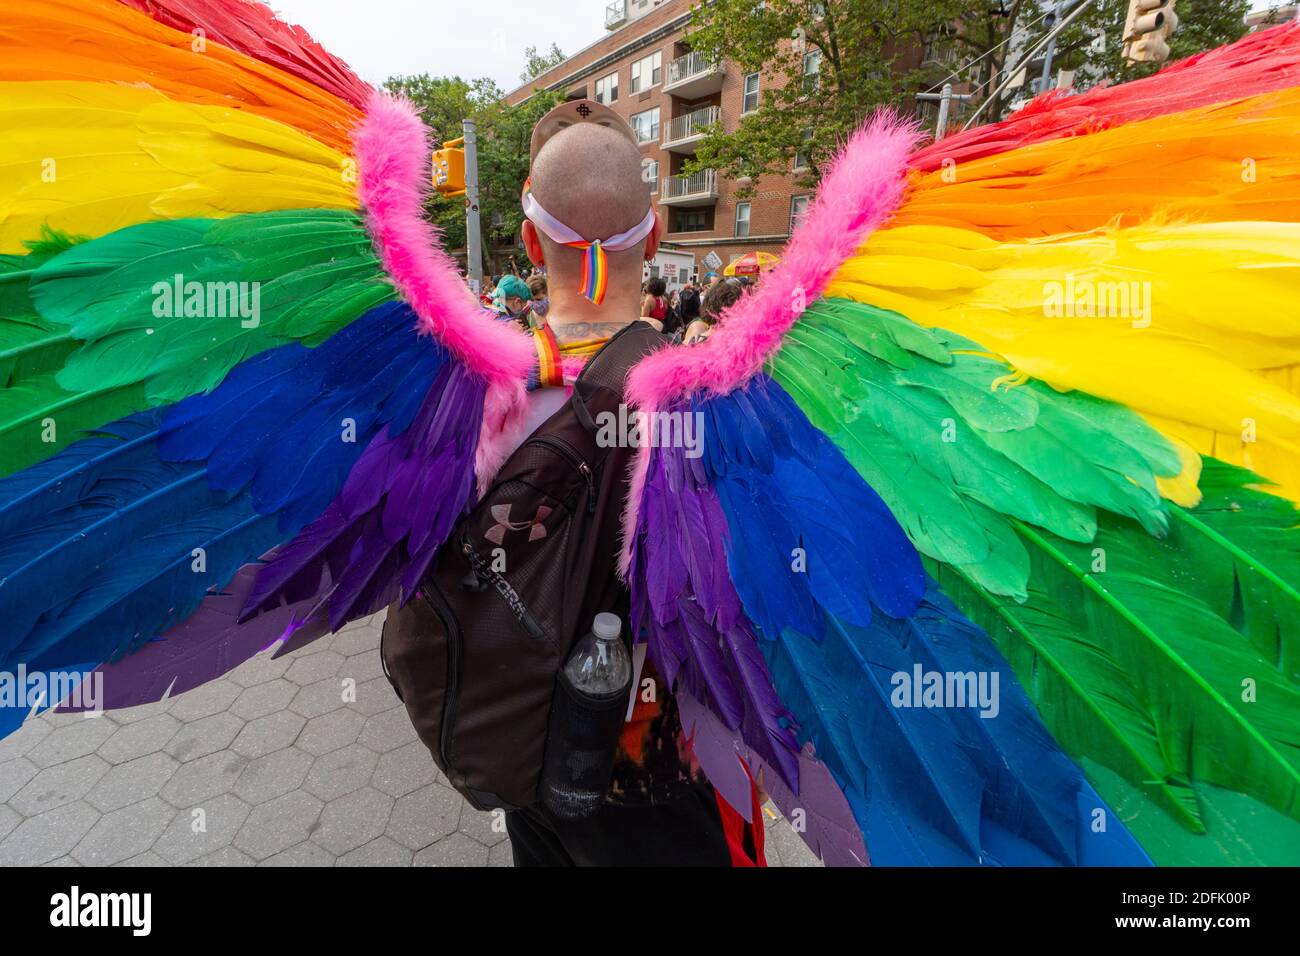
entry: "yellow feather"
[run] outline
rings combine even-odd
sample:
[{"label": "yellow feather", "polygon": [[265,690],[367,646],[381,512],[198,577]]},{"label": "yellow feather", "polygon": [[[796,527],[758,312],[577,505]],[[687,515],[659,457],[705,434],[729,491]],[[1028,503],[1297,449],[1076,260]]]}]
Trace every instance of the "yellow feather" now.
[{"label": "yellow feather", "polygon": [[[840,268],[827,291],[897,311],[922,325],[951,330],[1002,356],[1017,370],[1062,389],[1076,389],[1124,404],[1152,418],[1164,433],[1195,450],[1254,468],[1295,495],[1300,489],[1300,271],[1300,223],[1226,222],[1165,224],[1153,222],[1139,226],[1001,243],[978,233],[947,226],[901,226],[880,231]],[[1161,488],[1173,501],[1194,501],[1194,455],[1187,453],[1184,473]]]},{"label": "yellow feather", "polygon": [[246,111],[173,102],[152,89],[120,85],[58,81],[0,84],[0,135],[6,143],[0,171],[0,253],[22,253],[23,241],[39,237],[42,224],[76,235],[96,237],[133,224],[159,218],[208,217],[296,208],[358,208],[348,157],[288,126]]}]

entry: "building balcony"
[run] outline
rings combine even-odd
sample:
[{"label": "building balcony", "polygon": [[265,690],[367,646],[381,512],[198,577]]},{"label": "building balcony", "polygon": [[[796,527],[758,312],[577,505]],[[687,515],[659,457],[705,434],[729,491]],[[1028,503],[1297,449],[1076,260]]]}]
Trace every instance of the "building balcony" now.
[{"label": "building balcony", "polygon": [[710,205],[717,202],[718,192],[717,172],[713,170],[704,170],[691,175],[677,175],[665,177],[660,197],[660,204],[665,205],[686,207]]},{"label": "building balcony", "polygon": [[663,90],[670,95],[693,99],[712,94],[721,90],[724,76],[724,68],[721,62],[708,60],[701,52],[693,52],[669,61]]},{"label": "building balcony", "polygon": [[628,22],[628,0],[616,0],[616,2],[607,5],[605,12],[605,28],[612,31],[620,28]]},{"label": "building balcony", "polygon": [[663,129],[663,139],[660,146],[665,150],[685,154],[694,154],[697,143],[703,136],[706,127],[721,122],[721,109],[717,107],[705,107],[671,119]]}]

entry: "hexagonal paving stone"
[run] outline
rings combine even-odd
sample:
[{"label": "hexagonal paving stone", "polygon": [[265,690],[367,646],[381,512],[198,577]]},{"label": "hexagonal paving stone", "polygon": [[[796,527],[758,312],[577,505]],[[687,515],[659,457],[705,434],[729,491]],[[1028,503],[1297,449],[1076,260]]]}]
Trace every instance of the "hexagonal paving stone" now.
[{"label": "hexagonal paving stone", "polygon": [[6,836],[22,822],[23,817],[14,810],[4,804],[0,804],[0,841]]},{"label": "hexagonal paving stone", "polygon": [[42,770],[8,802],[12,807],[26,818],[80,800],[109,770],[109,764],[96,754],[90,754]]},{"label": "hexagonal paving stone", "polygon": [[390,710],[395,706],[401,706],[401,702],[386,677],[382,675],[357,685],[355,701],[349,704],[350,708],[369,716],[376,715]]},{"label": "hexagonal paving stone", "polygon": [[178,808],[188,808],[218,794],[231,790],[240,775],[249,762],[246,758],[228,751],[219,751],[183,765],[166,784],[160,792],[161,797]]},{"label": "hexagonal paving stone", "polygon": [[320,826],[310,838],[337,856],[366,844],[383,834],[394,802],[392,798],[371,788],[364,788],[327,804],[320,817]]},{"label": "hexagonal paving stone", "polygon": [[159,798],[154,797],[104,815],[70,853],[75,859],[87,866],[109,866],[128,859],[150,849],[175,815],[177,811]]},{"label": "hexagonal paving stone", "polygon": [[248,758],[257,758],[292,745],[298,737],[307,721],[303,717],[286,710],[282,710],[251,721],[244,726],[230,748]]},{"label": "hexagonal paving stone", "polygon": [[0,865],[38,865],[53,861],[68,854],[100,818],[99,812],[84,802],[76,802],[25,820],[10,832],[0,843]]},{"label": "hexagonal paving stone", "polygon": [[6,802],[35,776],[40,769],[25,757],[16,757],[0,764],[0,803]]},{"label": "hexagonal paving stone", "polygon": [[288,706],[291,710],[309,719],[331,712],[345,706],[343,681],[336,677],[328,677],[300,688]]},{"label": "hexagonal paving stone", "polygon": [[295,743],[297,747],[309,753],[319,756],[344,747],[354,742],[367,721],[363,714],[347,709],[340,709],[309,720]]},{"label": "hexagonal paving stone", "polygon": [[326,678],[335,676],[344,661],[344,657],[334,651],[324,650],[311,653],[313,647],[309,647],[292,655],[294,659],[285,675],[285,679],[300,686],[305,686]]},{"label": "hexagonal paving stone", "polygon": [[284,657],[273,658],[274,650],[271,649],[258,654],[228,674],[226,678],[241,687],[248,688],[282,677],[290,665],[290,660]]},{"label": "hexagonal paving stone", "polygon": [[148,718],[119,727],[98,749],[98,754],[111,764],[125,763],[144,755],[161,751],[181,727],[181,722],[169,713],[159,713]]},{"label": "hexagonal paving stone", "polygon": [[80,715],[64,715],[71,720],[57,726],[27,753],[28,758],[39,767],[49,767],[93,753],[117,728],[113,723],[98,717],[87,717]]},{"label": "hexagonal paving stone", "polygon": [[287,748],[265,755],[249,763],[241,775],[234,789],[238,796],[253,805],[263,804],[302,786],[313,763],[313,757],[295,748]]},{"label": "hexagonal paving stone", "polygon": [[490,848],[488,856],[488,866],[493,867],[514,867],[512,846],[508,840]]},{"label": "hexagonal paving stone", "polygon": [[249,866],[255,865],[256,861],[231,845],[186,864],[192,867],[226,867]]},{"label": "hexagonal paving stone", "polygon": [[231,713],[220,713],[183,725],[165,748],[166,752],[183,763],[198,759],[228,748],[243,726],[243,721]]},{"label": "hexagonal paving stone", "polygon": [[164,859],[156,853],[150,850],[128,860],[115,864],[118,867],[164,867],[168,865],[168,861]]},{"label": "hexagonal paving stone", "polygon": [[457,830],[461,808],[466,803],[460,795],[446,787],[435,784],[402,797],[396,801],[388,820],[387,835],[399,843],[413,850],[418,850],[446,837]]},{"label": "hexagonal paving stone", "polygon": [[297,692],[297,686],[281,677],[273,680],[245,689],[230,707],[231,713],[246,720],[251,720],[286,709]]},{"label": "hexagonal paving stone", "polygon": [[395,797],[400,797],[435,782],[446,783],[445,778],[435,764],[427,747],[421,741],[416,740],[388,752],[380,758],[372,779],[372,784],[378,789]]},{"label": "hexagonal paving stone", "polygon": [[[183,864],[212,854],[230,845],[251,812],[251,807],[233,795],[223,794],[213,799],[204,801],[202,805],[177,814],[171,823],[152,848],[171,865]],[[194,811],[202,811],[201,815]]]},{"label": "hexagonal paving stone", "polygon": [[263,860],[306,841],[318,825],[317,821],[324,806],[322,802],[304,791],[299,790],[284,795],[270,802],[254,808],[240,829],[233,843],[236,848],[258,860]]},{"label": "hexagonal paving stone", "polygon": [[413,859],[413,866],[482,867],[488,863],[488,848],[464,835],[457,832],[416,853]]},{"label": "hexagonal paving stone", "polygon": [[378,649],[375,649],[348,657],[339,668],[338,676],[350,678],[354,680],[359,684],[377,677],[383,677],[383,669]]},{"label": "hexagonal paving stone", "polygon": [[368,718],[367,722],[358,739],[359,743],[377,753],[386,753],[418,738],[407,712],[403,706],[399,705],[388,711]]},{"label": "hexagonal paving stone", "polygon": [[171,705],[168,712],[179,720],[187,723],[222,712],[228,709],[241,692],[241,687],[228,680],[216,680],[192,689],[170,699]]},{"label": "hexagonal paving stone", "polygon": [[335,863],[335,857],[323,848],[311,842],[307,841],[285,850],[263,861],[259,866],[274,867],[332,867]]},{"label": "hexagonal paving stone", "polygon": [[115,723],[122,726],[150,718],[169,711],[171,704],[171,700],[162,700],[128,708],[106,712],[106,716]]},{"label": "hexagonal paving stone", "polygon": [[406,867],[411,864],[412,852],[384,835],[364,846],[350,851],[338,859],[336,865],[341,866],[384,867]]},{"label": "hexagonal paving stone", "polygon": [[0,764],[26,755],[53,731],[52,725],[41,719],[28,720],[28,721],[7,737],[0,741]]},{"label": "hexagonal paving stone", "polygon": [[303,786],[305,790],[325,800],[337,799],[366,785],[379,758],[376,754],[359,745],[353,744],[317,758]]},{"label": "hexagonal paving stone", "polygon": [[508,838],[504,823],[504,811],[499,810],[487,811],[476,811],[465,802],[460,817],[458,830],[480,843],[490,848]]},{"label": "hexagonal paving stone", "polygon": [[88,793],[87,801],[101,811],[108,812],[121,808],[158,794],[162,787],[170,781],[181,765],[167,753],[159,752],[140,757],[127,763],[117,765],[108,771]]},{"label": "hexagonal paving stone", "polygon": [[368,651],[377,649],[382,625],[382,614],[350,625],[335,636],[333,650],[346,657]]}]

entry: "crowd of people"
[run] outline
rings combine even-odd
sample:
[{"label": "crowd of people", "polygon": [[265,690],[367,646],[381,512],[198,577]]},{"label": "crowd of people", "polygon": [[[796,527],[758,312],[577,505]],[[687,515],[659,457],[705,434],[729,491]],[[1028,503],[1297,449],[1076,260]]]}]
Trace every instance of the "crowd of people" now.
[{"label": "crowd of people", "polygon": [[[692,344],[705,340],[723,313],[753,287],[755,278],[724,276],[711,270],[700,278],[692,277],[679,287],[670,289],[664,277],[653,277],[643,282],[640,317],[677,343]],[[535,328],[544,321],[549,307],[547,276],[543,270],[533,268],[526,277],[510,273],[485,276],[479,295],[482,305],[519,322],[525,329]]]}]

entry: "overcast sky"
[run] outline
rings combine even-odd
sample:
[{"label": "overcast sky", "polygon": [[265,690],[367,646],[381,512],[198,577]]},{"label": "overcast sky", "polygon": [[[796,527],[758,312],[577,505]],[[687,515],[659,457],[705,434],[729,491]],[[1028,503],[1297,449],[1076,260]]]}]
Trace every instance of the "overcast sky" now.
[{"label": "overcast sky", "polygon": [[[507,92],[518,85],[527,45],[546,51],[554,41],[569,55],[602,37],[606,0],[360,0],[270,0],[270,4],[285,20],[303,26],[332,53],[342,58],[364,79],[376,85],[393,74],[459,75],[466,79],[489,75]],[[1256,9],[1270,6],[1269,0],[1253,0]]]},{"label": "overcast sky", "polygon": [[286,21],[305,27],[326,49],[343,60],[366,81],[377,84],[393,74],[459,75],[467,79],[487,75],[508,91],[519,85],[526,47],[533,46],[545,52],[554,41],[569,55],[603,36],[605,0],[385,0],[270,0],[270,6]]}]

